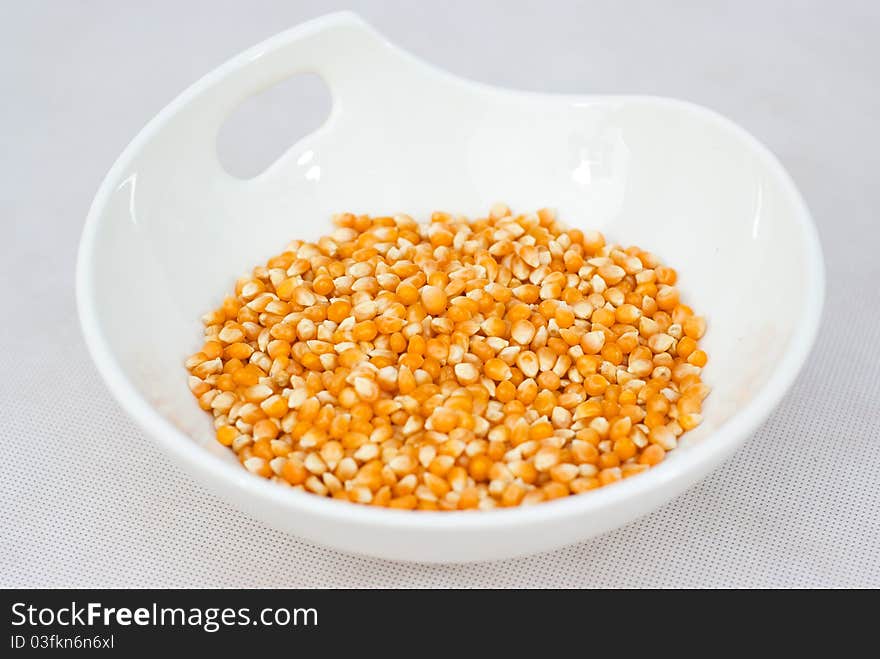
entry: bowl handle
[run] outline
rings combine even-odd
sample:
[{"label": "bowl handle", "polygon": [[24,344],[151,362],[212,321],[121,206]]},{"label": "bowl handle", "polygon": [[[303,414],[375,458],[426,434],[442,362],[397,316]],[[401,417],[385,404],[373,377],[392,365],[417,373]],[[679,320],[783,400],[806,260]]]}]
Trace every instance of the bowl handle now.
[{"label": "bowl handle", "polygon": [[162,112],[184,123],[187,128],[187,141],[192,146],[200,142],[203,155],[211,154],[216,161],[216,136],[224,121],[235,108],[246,99],[293,75],[301,73],[315,73],[322,77],[330,89],[334,106],[347,101],[360,102],[365,83],[371,78],[370,72],[380,70],[399,58],[396,49],[357,15],[351,12],[338,12],[319,17],[283,32],[239,54],[199,80]]}]

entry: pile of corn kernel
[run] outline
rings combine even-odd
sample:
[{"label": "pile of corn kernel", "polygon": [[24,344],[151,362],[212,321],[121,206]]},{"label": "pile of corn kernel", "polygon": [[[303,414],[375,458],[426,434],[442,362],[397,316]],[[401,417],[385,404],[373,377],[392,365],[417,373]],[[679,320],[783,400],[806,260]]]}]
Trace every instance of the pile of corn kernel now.
[{"label": "pile of corn kernel", "polygon": [[189,385],[202,408],[213,413],[218,442],[231,448],[248,472],[322,496],[400,509],[457,510],[518,506],[585,492],[642,472],[661,462],[683,433],[700,424],[702,400],[710,393],[700,376],[708,356],[697,346],[707,323],[679,300],[675,271],[641,248],[608,245],[600,232],[564,228],[549,209],[517,216],[500,203],[486,217],[473,220],[438,212],[424,225],[405,215],[387,217],[346,214],[335,216],[336,230],[314,243],[292,241],[284,251],[237,282],[234,294],[204,318],[206,341],[202,350],[188,359]]}]

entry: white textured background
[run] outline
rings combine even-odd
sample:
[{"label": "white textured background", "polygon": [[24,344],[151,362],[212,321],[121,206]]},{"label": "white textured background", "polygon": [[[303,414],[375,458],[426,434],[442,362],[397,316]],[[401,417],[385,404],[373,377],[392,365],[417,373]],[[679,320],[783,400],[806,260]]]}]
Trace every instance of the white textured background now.
[{"label": "white textured background", "polygon": [[[407,2],[57,2],[5,2],[0,5],[0,250],[0,443],[0,586],[573,586],[880,586],[880,382],[878,352],[880,341],[880,183],[880,3],[874,2]],[[72,292],[76,243],[93,193],[114,159],[138,130],[183,88],[235,53],[293,24],[337,8],[354,8],[397,44],[456,74],[486,82],[540,91],[646,93],[684,98],[719,110],[752,132],[778,154],[801,188],[816,218],[827,260],[828,292],[823,328],[808,365],[776,414],[724,468],[674,502],[643,520],[591,542],[527,559],[470,566],[424,567],[350,557],[304,543],[252,521],[198,488],[166,460],[111,399],[84,350]],[[245,166],[277,140],[297,137],[297,129],[283,126],[275,133],[256,132],[283,117],[293,126],[316,124],[322,101],[309,86],[270,98],[234,127],[226,155]]]}]

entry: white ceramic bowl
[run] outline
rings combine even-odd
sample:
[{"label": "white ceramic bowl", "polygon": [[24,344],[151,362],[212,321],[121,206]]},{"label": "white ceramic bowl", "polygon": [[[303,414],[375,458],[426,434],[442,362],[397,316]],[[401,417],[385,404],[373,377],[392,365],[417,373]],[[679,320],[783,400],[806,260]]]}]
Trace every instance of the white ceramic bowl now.
[{"label": "white ceramic bowl", "polygon": [[[80,245],[77,288],[79,311],[88,347],[111,392],[147,433],[203,486],[269,525],[341,550],[409,561],[450,562],[505,558],[559,547],[623,525],[665,503],[708,474],[741,445],[778,404],[806,358],[819,324],[824,288],[822,253],[809,213],[790,178],[768,150],[728,120],[693,104],[667,99],[630,96],[562,96],[508,91],[458,79],[401,52],[351,13],[319,18],[276,36],[223,64],[179,96],[138,134],[108,173],[91,207]],[[436,208],[476,215],[499,199],[522,211],[552,205],[569,225],[601,229],[613,240],[646,246],[678,269],[684,299],[710,319],[705,345],[711,359],[704,376],[714,389],[705,406],[704,421],[664,463],[649,472],[590,493],[532,507],[476,513],[418,513],[359,506],[298,492],[248,474],[214,438],[209,416],[198,408],[187,387],[183,358],[200,347],[200,314],[221,300],[238,276],[277,251],[292,238],[315,238],[327,229],[333,212],[406,212],[424,220]],[[224,119],[243,100],[292,74],[317,71],[332,89],[333,109],[326,123],[253,180],[236,180],[219,167],[216,136]]]}]

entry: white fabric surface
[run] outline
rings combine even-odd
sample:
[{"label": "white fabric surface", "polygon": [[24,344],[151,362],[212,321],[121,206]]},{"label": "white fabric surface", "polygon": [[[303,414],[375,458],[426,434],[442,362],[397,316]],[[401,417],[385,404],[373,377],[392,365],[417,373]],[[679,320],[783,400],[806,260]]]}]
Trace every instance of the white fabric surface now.
[{"label": "white fabric surface", "polygon": [[[493,564],[435,567],[389,563],[335,553],[268,529],[207,494],[174,467],[112,401],[84,350],[72,293],[75,249],[91,197],[111,163],[135,132],[180,90],[229,56],[286,27],[340,6],[327,2],[228,3],[8,2],[0,5],[0,75],[5,93],[0,108],[0,216],[2,223],[0,358],[0,442],[0,586],[360,586],[373,587],[880,586],[880,380],[878,376],[880,200],[877,118],[880,114],[880,10],[875,2],[615,3],[349,2],[390,39],[444,68],[481,81],[545,91],[643,92],[684,98],[715,108],[749,129],[778,154],[802,189],[819,225],[828,267],[826,317],[814,352],[792,391],[769,421],[725,467],[659,512],[604,537],[544,555]],[[308,101],[294,99],[281,110],[293,118],[310,112]],[[240,157],[272,140],[255,135]]]}]

